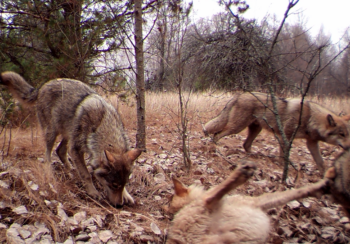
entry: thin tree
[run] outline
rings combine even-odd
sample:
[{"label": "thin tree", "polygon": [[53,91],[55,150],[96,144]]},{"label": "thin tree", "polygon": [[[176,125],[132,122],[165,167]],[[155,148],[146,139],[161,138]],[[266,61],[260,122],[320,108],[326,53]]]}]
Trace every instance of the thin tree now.
[{"label": "thin tree", "polygon": [[137,111],[137,126],[136,143],[136,147],[146,150],[146,141],[145,118],[145,93],[144,70],[144,66],[143,47],[142,24],[142,0],[135,0],[134,3],[135,30],[134,39],[135,37],[135,43],[134,50],[135,48],[136,70],[136,89]]},{"label": "thin tree", "polygon": [[[283,157],[284,165],[282,181],[285,182],[288,175],[288,167],[290,163],[290,151],[292,143],[301,124],[301,120],[303,111],[304,100],[309,91],[311,84],[322,71],[326,68],[349,47],[349,43],[337,53],[328,59],[323,58],[329,44],[325,43],[313,43],[304,51],[295,52],[295,57],[287,63],[283,63],[282,67],[271,65],[272,61],[275,59],[277,60],[284,55],[290,55],[288,54],[284,54],[278,50],[279,39],[283,28],[291,10],[300,0],[290,0],[282,20],[271,36],[271,41],[268,49],[263,52],[257,52],[251,58],[258,60],[263,74],[264,74],[264,82],[261,84],[267,88],[268,96],[268,101],[261,101],[267,109],[271,111],[275,117],[277,125],[277,132],[271,127],[266,119],[265,121],[272,130],[279,144],[284,156]],[[298,121],[294,129],[293,133],[286,135],[280,115],[277,108],[277,99],[276,94],[278,86],[283,85],[283,80],[280,79],[280,72],[286,68],[297,70],[301,75],[300,85],[297,88],[301,96],[300,105],[300,111]],[[241,4],[245,5],[245,1],[228,1],[220,0],[226,6],[228,11],[236,18],[236,22],[237,28],[241,30],[244,35],[250,35],[245,30],[239,15],[234,13],[231,9],[231,5]],[[293,61],[299,59],[300,57],[306,65],[302,67],[294,67]],[[317,144],[311,144],[308,142],[308,147],[319,149]],[[254,48],[252,49],[259,50],[252,41],[248,44]],[[271,102],[272,106],[267,106]]]}]

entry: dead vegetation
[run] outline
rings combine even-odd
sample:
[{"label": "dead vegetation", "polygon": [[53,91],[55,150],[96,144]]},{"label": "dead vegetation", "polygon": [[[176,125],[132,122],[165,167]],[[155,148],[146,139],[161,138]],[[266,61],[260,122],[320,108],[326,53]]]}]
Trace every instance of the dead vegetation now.
[{"label": "dead vegetation", "polygon": [[[258,169],[250,181],[233,192],[248,195],[258,195],[268,192],[280,191],[293,187],[297,187],[319,180],[320,176],[304,142],[298,140],[294,141],[291,157],[294,163],[300,163],[302,170],[298,172],[291,168],[287,186],[281,185],[282,167],[277,164],[278,145],[272,135],[264,132],[259,135],[252,148],[254,153],[246,155],[242,146],[247,131],[221,139],[216,147],[209,139],[204,137],[201,124],[207,121],[221,110],[229,98],[227,95],[208,96],[202,95],[192,95],[189,107],[189,134],[192,168],[189,175],[182,162],[181,143],[176,124],[179,123],[177,99],[176,94],[163,93],[161,94],[149,94],[146,98],[147,151],[139,157],[127,188],[136,201],[135,206],[125,206],[120,210],[114,208],[104,201],[98,202],[86,195],[75,171],[70,171],[62,167],[57,156],[53,153],[54,165],[50,166],[43,164],[44,148],[40,130],[34,127],[11,129],[11,140],[9,144],[9,129],[0,135],[0,147],[2,155],[0,166],[0,243],[110,243],[165,243],[166,235],[172,216],[163,211],[163,206],[167,204],[172,191],[171,175],[175,175],[188,185],[195,183],[202,184],[206,189],[221,182],[227,177],[234,167],[231,165],[244,158],[256,162]],[[324,196],[320,199],[310,198],[299,201],[294,201],[280,209],[269,210],[273,226],[268,243],[348,243],[350,239],[350,222],[341,209],[340,205],[334,204],[328,196]],[[131,145],[135,145],[136,123],[136,110],[132,99],[118,105],[131,141]],[[341,152],[340,148],[321,143],[320,148],[327,167],[331,165],[335,157]],[[348,113],[347,100],[323,100],[317,101],[338,113]],[[116,104],[116,100],[110,96],[111,103]]]}]

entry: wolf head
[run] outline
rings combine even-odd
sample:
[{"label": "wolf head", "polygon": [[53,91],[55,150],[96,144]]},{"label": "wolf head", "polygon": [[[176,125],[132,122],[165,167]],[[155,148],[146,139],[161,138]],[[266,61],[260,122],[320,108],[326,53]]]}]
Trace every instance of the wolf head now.
[{"label": "wolf head", "polygon": [[174,194],[171,199],[169,206],[165,206],[164,209],[166,212],[174,214],[178,212],[178,211],[186,205],[190,203],[194,200],[199,199],[205,192],[203,188],[203,187],[194,184],[189,187],[186,187],[182,182],[175,178],[173,178],[174,190]]},{"label": "wolf head", "polygon": [[328,114],[327,117],[327,123],[325,129],[323,133],[324,141],[330,144],[337,145],[341,147],[346,150],[350,149],[350,138],[349,127],[347,121],[349,121],[350,119],[350,115],[341,117],[335,116],[330,115],[332,114]]},{"label": "wolf head", "polygon": [[124,203],[124,199],[128,200],[133,201],[132,197],[130,196],[124,188],[129,179],[129,177],[132,171],[133,165],[134,160],[143,152],[139,149],[133,149],[123,154],[117,154],[104,150],[107,161],[101,160],[100,164],[98,168],[93,171],[96,177],[106,190],[108,199],[114,206],[121,207]]}]

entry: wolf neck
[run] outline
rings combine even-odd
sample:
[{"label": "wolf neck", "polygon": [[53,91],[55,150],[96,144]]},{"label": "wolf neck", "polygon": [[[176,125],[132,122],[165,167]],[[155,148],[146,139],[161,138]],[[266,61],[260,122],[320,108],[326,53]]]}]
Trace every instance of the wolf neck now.
[{"label": "wolf neck", "polygon": [[188,198],[190,203],[191,202],[194,200],[200,199],[204,196],[206,192],[203,188],[202,186],[196,185],[195,184],[190,186],[189,187],[189,193]]},{"label": "wolf neck", "polygon": [[324,123],[328,114],[332,115],[334,118],[337,117],[339,117],[329,110],[317,104],[310,102],[310,122],[309,126],[320,125],[316,127],[322,126],[322,129],[326,129],[324,128],[323,127],[328,123]]},{"label": "wolf neck", "polygon": [[88,144],[90,148],[91,146],[92,151],[97,151],[102,152],[105,150],[119,154],[123,154],[129,150],[129,146],[128,139],[124,131],[124,128],[114,118],[108,111],[105,116],[102,120],[99,127],[97,127],[95,132],[94,132],[89,135]]},{"label": "wolf neck", "polygon": [[123,124],[119,115],[113,106],[103,100],[100,96],[94,94],[91,95],[82,102],[78,109],[78,113],[80,116],[79,122],[84,128],[84,124],[90,123],[96,126],[92,127],[88,126],[86,127],[89,128],[87,138],[86,137],[89,152],[102,153],[106,150],[118,154],[123,154],[129,150],[129,146],[128,139],[125,133]]}]

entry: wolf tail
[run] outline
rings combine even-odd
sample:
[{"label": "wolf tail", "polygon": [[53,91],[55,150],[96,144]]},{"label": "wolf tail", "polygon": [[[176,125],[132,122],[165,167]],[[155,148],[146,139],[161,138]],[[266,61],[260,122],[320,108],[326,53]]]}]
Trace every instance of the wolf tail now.
[{"label": "wolf tail", "polygon": [[24,105],[32,105],[37,100],[38,94],[38,90],[33,87],[26,82],[20,75],[14,72],[7,71],[0,74],[0,85],[5,85],[12,95]]},{"label": "wolf tail", "polygon": [[226,105],[219,115],[208,122],[204,125],[203,130],[204,134],[207,136],[210,134],[215,134],[221,132],[224,128],[228,122],[229,118],[229,114],[232,108],[235,104],[237,100],[237,96],[236,96],[230,100]]}]

